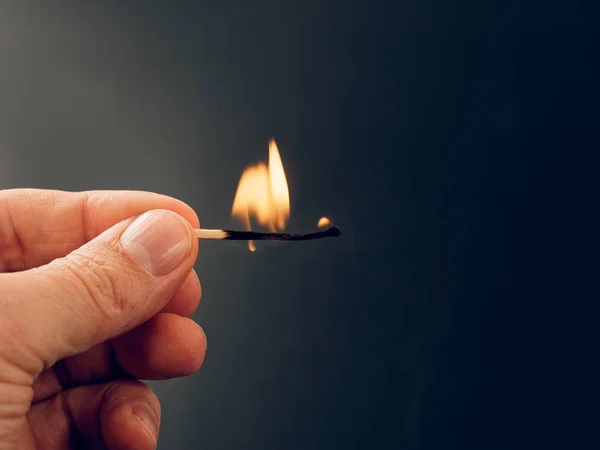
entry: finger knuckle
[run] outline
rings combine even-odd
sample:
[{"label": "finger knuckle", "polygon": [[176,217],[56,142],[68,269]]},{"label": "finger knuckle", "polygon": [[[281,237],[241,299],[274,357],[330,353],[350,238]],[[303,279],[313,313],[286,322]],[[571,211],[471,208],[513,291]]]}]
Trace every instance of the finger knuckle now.
[{"label": "finger knuckle", "polygon": [[82,297],[86,306],[91,308],[108,320],[112,320],[128,312],[133,308],[132,295],[134,290],[132,277],[126,269],[114,267],[107,258],[100,254],[92,257],[82,254],[73,253],[70,258],[63,260],[60,268],[67,273],[78,296]]}]

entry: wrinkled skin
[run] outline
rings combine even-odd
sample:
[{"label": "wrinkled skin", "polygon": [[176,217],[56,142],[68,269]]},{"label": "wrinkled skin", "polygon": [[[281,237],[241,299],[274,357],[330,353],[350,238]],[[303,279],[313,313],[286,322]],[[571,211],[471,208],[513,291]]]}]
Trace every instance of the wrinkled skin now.
[{"label": "wrinkled skin", "polygon": [[[139,379],[165,379],[192,374],[201,367],[206,347],[205,333],[189,318],[196,309],[201,297],[200,281],[192,268],[197,256],[197,242],[190,231],[199,225],[198,218],[190,207],[175,199],[146,192],[94,192],[74,193],[28,189],[0,191],[0,450],[103,448],[118,450],[156,448],[160,418],[160,404],[153,391]],[[136,215],[156,209],[174,211],[173,220],[180,220],[189,228],[190,252],[183,262],[169,275],[153,277],[119,249],[119,236]]]}]

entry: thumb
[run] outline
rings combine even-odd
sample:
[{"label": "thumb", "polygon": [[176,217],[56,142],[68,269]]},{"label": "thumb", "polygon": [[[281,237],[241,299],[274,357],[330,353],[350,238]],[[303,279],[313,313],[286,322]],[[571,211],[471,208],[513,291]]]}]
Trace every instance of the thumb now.
[{"label": "thumb", "polygon": [[[3,296],[12,304],[10,325],[13,335],[18,337],[15,347],[31,349],[30,354],[45,367],[51,366],[58,360],[85,351],[93,346],[126,332],[144,322],[162,309],[175,293],[193,267],[197,254],[197,241],[193,236],[191,224],[173,212],[158,210],[147,212],[137,218],[121,222],[67,256],[34,270],[10,274],[3,284]],[[30,371],[37,372],[29,360]]]}]

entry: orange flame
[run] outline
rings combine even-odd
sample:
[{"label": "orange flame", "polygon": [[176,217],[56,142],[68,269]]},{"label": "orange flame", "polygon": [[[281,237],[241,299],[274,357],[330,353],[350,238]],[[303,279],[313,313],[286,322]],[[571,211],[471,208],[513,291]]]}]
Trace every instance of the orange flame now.
[{"label": "orange flame", "polygon": [[[232,216],[240,220],[245,225],[247,230],[251,230],[250,217],[255,218],[259,224],[266,227],[272,232],[285,229],[290,213],[290,203],[288,186],[281,158],[275,140],[271,139],[269,143],[269,166],[261,162],[245,169],[240,179],[232,208]],[[249,250],[255,251],[254,241],[248,241]]]},{"label": "orange flame", "polygon": [[321,217],[318,222],[317,225],[319,228],[323,228],[327,227],[331,225],[331,221],[326,217]]}]

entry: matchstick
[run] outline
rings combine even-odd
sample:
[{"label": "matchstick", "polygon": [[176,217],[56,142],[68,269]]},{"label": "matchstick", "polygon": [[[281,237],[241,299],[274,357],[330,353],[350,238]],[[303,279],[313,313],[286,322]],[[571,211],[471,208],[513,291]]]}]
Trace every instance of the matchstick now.
[{"label": "matchstick", "polygon": [[316,232],[301,234],[275,233],[244,231],[221,230],[215,229],[195,229],[194,231],[197,238],[207,240],[266,240],[289,241],[301,241],[317,239],[329,237],[337,237],[341,235],[340,229],[336,226],[332,226],[326,230]]}]

